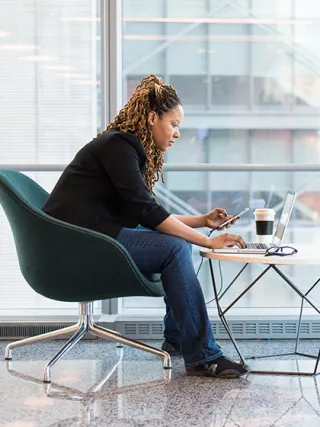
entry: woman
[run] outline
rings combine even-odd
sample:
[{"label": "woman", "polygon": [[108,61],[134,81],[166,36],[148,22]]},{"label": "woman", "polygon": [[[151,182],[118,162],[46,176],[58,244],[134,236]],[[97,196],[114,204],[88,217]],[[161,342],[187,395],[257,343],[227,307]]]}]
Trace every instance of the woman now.
[{"label": "woman", "polygon": [[103,132],[81,149],[63,173],[43,209],[46,213],[62,220],[106,234],[118,240],[129,252],[142,273],[161,273],[165,293],[166,313],[164,320],[165,327],[163,349],[173,354],[182,353],[188,375],[194,375],[227,378],[238,377],[248,372],[248,367],[239,364],[223,356],[222,350],[216,344],[211,328],[202,291],[193,267],[191,244],[209,248],[220,248],[227,245],[246,246],[240,235],[223,234],[213,238],[206,237],[194,229],[205,226],[214,228],[228,218],[223,209],[216,209],[204,216],[186,216],[172,215],[157,203],[153,195],[153,188],[161,175],[163,181],[163,155],[179,136],[179,126],[183,119],[183,110],[180,99],[172,86],[163,84],[162,79],[152,75],[142,80],[125,106]]}]

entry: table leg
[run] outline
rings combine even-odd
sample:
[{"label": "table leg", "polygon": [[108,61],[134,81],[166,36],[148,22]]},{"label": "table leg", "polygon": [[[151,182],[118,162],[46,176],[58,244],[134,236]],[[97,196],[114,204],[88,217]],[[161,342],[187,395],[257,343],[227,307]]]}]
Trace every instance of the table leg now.
[{"label": "table leg", "polygon": [[212,280],[213,288],[217,306],[218,314],[236,350],[240,358],[242,365],[246,364],[245,358],[243,356],[233,336],[220,305],[218,291],[217,292],[216,282],[214,276],[214,274],[212,265],[212,261],[213,260],[209,259],[209,263],[211,276]]},{"label": "table leg", "polygon": [[[298,354],[304,355],[308,357],[313,357],[317,358],[318,357],[314,355],[310,355],[305,353],[301,353],[298,351],[298,347],[300,339],[300,331],[301,327],[303,310],[304,302],[304,298],[302,298],[301,301],[301,307],[300,312],[298,325],[298,329],[295,348],[295,353]],[[309,289],[305,294],[306,297],[315,287],[319,282],[320,281],[320,277]]]}]

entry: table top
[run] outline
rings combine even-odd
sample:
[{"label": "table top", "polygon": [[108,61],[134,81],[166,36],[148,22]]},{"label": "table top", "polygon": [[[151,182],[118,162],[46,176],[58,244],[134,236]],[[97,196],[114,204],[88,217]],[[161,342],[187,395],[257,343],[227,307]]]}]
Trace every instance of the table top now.
[{"label": "table top", "polygon": [[265,257],[264,254],[250,254],[228,253],[229,254],[221,253],[216,253],[209,249],[205,248],[200,248],[200,255],[204,257],[216,260],[249,263],[271,264],[284,265],[294,265],[298,264],[302,265],[313,264],[313,265],[320,264],[320,244],[311,244],[309,245],[305,244],[291,243],[286,245],[294,247],[298,250],[298,253],[293,255],[283,257],[277,256],[271,256]]}]

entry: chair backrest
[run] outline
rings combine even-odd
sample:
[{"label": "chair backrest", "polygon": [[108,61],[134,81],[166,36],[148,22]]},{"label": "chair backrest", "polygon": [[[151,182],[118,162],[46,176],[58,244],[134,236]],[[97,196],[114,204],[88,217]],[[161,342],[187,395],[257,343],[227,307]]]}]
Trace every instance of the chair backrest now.
[{"label": "chair backrest", "polygon": [[49,195],[44,189],[33,180],[24,174],[14,170],[5,170],[1,169],[0,172],[0,179],[3,184],[22,201],[27,205],[32,208],[41,209]]},{"label": "chair backrest", "polygon": [[0,202],[9,221],[13,234],[21,271],[25,279],[35,291],[49,298],[64,301],[89,301],[127,296],[164,296],[161,280],[149,281],[141,273],[124,247],[111,237],[57,220],[42,212],[41,208],[48,196],[47,192],[30,178],[17,171],[0,169]]}]

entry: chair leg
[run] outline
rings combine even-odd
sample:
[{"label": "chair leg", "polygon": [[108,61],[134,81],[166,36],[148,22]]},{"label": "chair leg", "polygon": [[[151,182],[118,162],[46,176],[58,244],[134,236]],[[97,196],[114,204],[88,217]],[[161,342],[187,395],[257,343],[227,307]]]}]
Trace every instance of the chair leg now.
[{"label": "chair leg", "polygon": [[87,330],[86,324],[82,324],[74,334],[67,342],[59,351],[48,363],[45,368],[43,382],[48,383],[52,382],[51,381],[51,372],[50,370],[52,366],[70,350],[82,337],[86,334]]},{"label": "chair leg", "polygon": [[73,333],[79,329],[79,322],[78,324],[54,331],[42,334],[37,336],[31,337],[17,341],[14,342],[7,345],[5,351],[5,359],[7,360],[11,360],[12,358],[12,349],[18,347],[23,346],[28,344],[32,344],[40,341],[49,340],[65,334],[72,333]]},{"label": "chair leg", "polygon": [[170,355],[166,352],[147,345],[131,339],[125,337],[115,332],[97,325],[90,319],[88,326],[88,331],[97,336],[98,337],[114,341],[134,347],[139,349],[145,351],[164,357],[164,365],[163,365],[165,369],[171,369],[171,360]]}]

